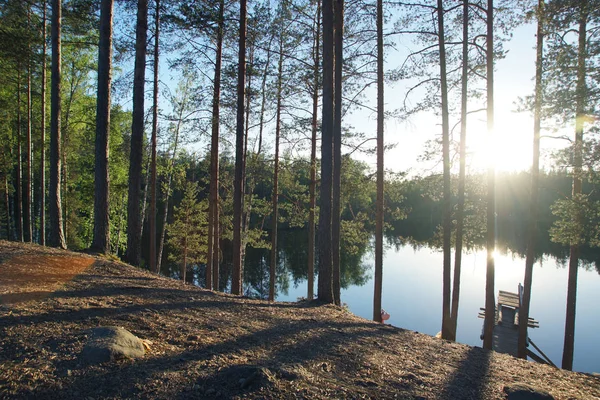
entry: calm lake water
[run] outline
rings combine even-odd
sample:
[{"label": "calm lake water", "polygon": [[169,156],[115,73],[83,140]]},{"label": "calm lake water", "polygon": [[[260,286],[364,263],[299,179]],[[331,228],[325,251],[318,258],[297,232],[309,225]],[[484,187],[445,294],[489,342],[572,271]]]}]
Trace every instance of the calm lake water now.
[{"label": "calm lake water", "polygon": [[[384,259],[383,307],[391,316],[387,322],[392,325],[432,335],[438,333],[441,328],[442,296],[442,252],[425,248],[414,250],[410,245],[397,249],[387,249]],[[530,316],[539,321],[540,329],[529,329],[529,336],[556,365],[561,365],[566,307],[567,269],[553,258],[545,256],[543,260],[535,264],[534,270]],[[574,370],[584,372],[600,372],[600,276],[597,270],[580,268],[578,279]],[[459,342],[475,346],[483,346],[479,338],[483,320],[477,317],[480,307],[484,306],[486,256],[484,250],[463,255],[463,260],[457,338]],[[498,290],[517,292],[517,287],[524,277],[524,259],[509,253],[496,255],[496,299]],[[354,314],[368,319],[372,319],[373,289],[373,269],[371,266],[369,282],[362,286],[353,286],[341,291],[342,300]],[[293,301],[306,296],[306,280],[295,287],[291,286],[287,294],[282,293],[276,298],[280,301]],[[367,266],[375,264],[371,255],[362,260]]]}]

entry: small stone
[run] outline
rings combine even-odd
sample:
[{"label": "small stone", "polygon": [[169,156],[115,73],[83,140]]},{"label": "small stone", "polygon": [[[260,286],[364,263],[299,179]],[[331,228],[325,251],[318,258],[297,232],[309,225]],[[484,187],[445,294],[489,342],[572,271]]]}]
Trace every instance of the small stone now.
[{"label": "small stone", "polygon": [[503,390],[507,395],[507,400],[554,400],[554,397],[547,392],[543,390],[521,384],[517,384],[509,386],[505,386]]},{"label": "small stone", "polygon": [[82,352],[81,357],[84,362],[90,364],[95,364],[122,359],[133,359],[145,356],[145,349],[141,340],[125,329],[121,327],[99,327],[93,329],[89,339]]},{"label": "small stone", "polygon": [[201,338],[197,335],[190,335],[187,337],[187,341],[191,341],[196,342]]},{"label": "small stone", "polygon": [[216,390],[213,388],[208,388],[210,389],[206,390],[205,394],[209,396],[212,395],[216,394]]}]

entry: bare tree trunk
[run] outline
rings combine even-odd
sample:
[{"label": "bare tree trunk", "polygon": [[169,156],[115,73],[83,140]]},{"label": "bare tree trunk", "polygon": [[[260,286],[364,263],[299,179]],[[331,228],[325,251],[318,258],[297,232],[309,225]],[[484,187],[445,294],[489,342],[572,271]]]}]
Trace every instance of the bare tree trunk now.
[{"label": "bare tree trunk", "polygon": [[450,169],[450,136],[449,121],[448,98],[448,90],[446,64],[445,37],[443,0],[438,0],[437,6],[438,22],[438,39],[440,55],[441,100],[442,114],[443,169],[443,301],[442,324],[442,338],[447,339],[451,338],[450,308],[451,292],[451,240],[452,218],[451,192]]},{"label": "bare tree trunk", "polygon": [[61,190],[61,179],[60,175],[61,167],[61,128],[60,124],[61,106],[61,17],[62,12],[61,0],[52,0],[51,33],[52,38],[51,83],[51,127],[50,150],[50,171],[49,194],[49,203],[50,223],[49,242],[50,246],[62,248],[66,248],[66,244],[63,232],[62,221]]},{"label": "bare tree trunk", "polygon": [[19,63],[17,74],[17,125],[16,129],[17,135],[17,168],[16,181],[17,203],[17,225],[18,241],[24,242],[23,208],[23,201],[22,194],[23,196],[22,179],[22,135],[21,128],[22,130],[21,107],[21,78],[20,65]]},{"label": "bare tree trunk", "polygon": [[8,178],[8,174],[4,174],[4,189],[6,209],[6,230],[7,240],[11,240],[11,231],[10,224],[11,226],[10,215],[10,198],[9,193]]},{"label": "bare tree trunk", "polygon": [[213,83],[213,90],[211,148],[210,174],[209,201],[208,242],[209,246],[208,251],[206,277],[206,285],[208,289],[219,290],[220,238],[219,229],[219,128],[220,120],[219,116],[220,110],[221,74],[224,16],[224,0],[220,0],[219,5],[219,17],[217,33],[215,69]]},{"label": "bare tree trunk", "polygon": [[150,270],[156,273],[161,273],[157,267],[156,256],[156,223],[157,185],[157,141],[158,119],[158,109],[159,57],[159,45],[160,11],[160,0],[155,0],[155,22],[154,45],[154,65],[153,88],[153,116],[151,140],[151,186],[150,190],[151,202],[149,220],[150,237],[149,256],[149,262]]},{"label": "bare tree trunk", "polygon": [[114,255],[119,256],[120,247],[121,233],[122,232],[125,209],[126,199],[124,194],[121,200],[121,202],[119,216],[119,221],[117,227],[116,244],[115,242],[114,249]]},{"label": "bare tree trunk", "polygon": [[[249,64],[250,68],[246,68],[247,77],[245,115],[244,141],[244,145],[242,169],[242,173],[243,191],[242,195],[244,199],[243,204],[244,204],[242,218],[242,248],[241,252],[242,256],[242,267],[244,266],[248,240],[249,236],[250,217],[252,212],[253,201],[252,196],[255,185],[255,181],[253,175],[249,182],[247,179],[247,161],[248,151],[249,129],[249,123],[251,100],[251,85],[253,64],[254,62],[254,46],[250,47]],[[249,195],[246,206],[246,195]]]},{"label": "bare tree trunk", "polygon": [[[490,162],[487,174],[487,231],[486,236],[487,258],[486,279],[484,333],[483,347],[487,349],[492,349],[493,341],[493,330],[496,316],[495,315],[495,265],[494,254],[496,241],[495,200],[495,166]],[[494,130],[494,59],[493,16],[493,0],[488,0],[487,9],[486,67],[487,75],[486,83],[487,101],[487,124],[488,136],[493,140]]]},{"label": "bare tree trunk", "polygon": [[142,168],[144,125],[144,99],[148,18],[148,0],[138,0],[137,7],[136,39],[135,54],[133,100],[132,131],[130,157],[128,192],[127,243],[126,258],[129,263],[138,267],[141,263],[141,234],[143,227],[143,218],[140,211],[140,201],[142,181]]},{"label": "bare tree trunk", "polygon": [[93,249],[105,254],[110,253],[109,197],[109,153],[110,119],[111,99],[110,95],[112,70],[112,44],[113,0],[102,0],[101,5],[99,54],[98,65],[98,91],[96,125],[96,147],[94,220],[94,236],[92,244]]},{"label": "bare tree trunk", "polygon": [[66,244],[63,232],[62,219],[61,192],[60,194],[61,182],[60,172],[61,170],[61,127],[60,123],[61,113],[61,20],[62,9],[61,4],[62,0],[52,0],[51,34],[52,38],[51,94],[51,123],[50,156],[49,208],[50,218],[50,227],[49,244],[54,247],[66,248]]},{"label": "bare tree trunk", "polygon": [[383,272],[383,236],[384,214],[384,64],[383,41],[383,0],[377,0],[377,109],[377,183],[376,216],[375,247],[375,266],[374,289],[373,316],[373,320],[377,322],[382,322],[382,294]]},{"label": "bare tree trunk", "polygon": [[[31,97],[32,93],[31,86],[31,44],[28,43],[27,76],[27,116],[26,139],[26,172],[24,185],[25,187],[24,227],[25,235],[25,240],[28,242],[33,242],[33,231],[32,192],[32,139],[31,135],[32,131],[32,102]],[[31,18],[30,13],[30,6],[28,6],[27,15],[27,24],[30,29]]]},{"label": "bare tree trunk", "polygon": [[[187,253],[188,249],[187,242],[187,238],[188,237],[184,238],[183,261],[180,272],[180,278],[182,282],[186,282],[187,262]],[[186,227],[187,225],[187,220],[186,222]]]},{"label": "bare tree trunk", "polygon": [[538,216],[540,165],[539,166],[540,150],[541,114],[542,110],[543,92],[543,57],[545,0],[538,0],[537,19],[536,67],[535,88],[534,118],[533,149],[531,177],[531,188],[529,209],[528,232],[524,282],[522,300],[519,310],[519,318],[518,357],[527,359],[528,334],[527,336],[531,295],[533,270],[535,259],[535,245],[538,232],[537,220]]},{"label": "bare tree trunk", "polygon": [[460,287],[464,223],[465,190],[466,182],[466,144],[468,80],[469,68],[468,61],[468,50],[469,44],[468,40],[469,6],[468,0],[463,0],[463,31],[462,54],[461,98],[461,113],[459,170],[456,218],[457,222],[456,229],[454,270],[452,286],[452,297],[451,304],[449,334],[448,339],[455,341],[457,329]]},{"label": "bare tree trunk", "polygon": [[[286,30],[282,29],[279,33],[280,34],[278,71],[277,82],[277,101],[275,133],[275,145],[274,168],[273,182],[272,205],[272,221],[271,244],[269,297],[269,301],[274,301],[275,297],[277,257],[278,253],[277,246],[278,222],[278,197],[279,183],[278,179],[279,171],[279,156],[280,144],[281,122],[282,96],[283,64],[283,36]],[[285,1],[282,6],[285,7]]]},{"label": "bare tree trunk", "polygon": [[332,200],[332,259],[333,263],[332,278],[333,295],[335,304],[341,305],[340,292],[341,292],[340,277],[340,220],[341,212],[340,208],[341,188],[341,130],[342,108],[342,75],[343,53],[344,6],[344,0],[335,0],[334,33],[334,51],[335,55],[334,68],[334,95],[333,152],[333,177]]},{"label": "bare tree trunk", "polygon": [[[582,190],[583,137],[583,122],[586,111],[586,103],[587,89],[586,85],[587,27],[587,22],[589,14],[589,5],[587,0],[582,0],[579,4],[580,9],[579,21],[578,58],[576,92],[576,124],[573,163],[573,176],[572,197],[574,201],[580,201]],[[568,278],[567,299],[565,330],[562,364],[563,369],[572,370],[573,362],[575,327],[577,286],[577,281],[580,247],[578,242],[570,245],[570,254]],[[579,212],[573,217],[578,224],[582,223],[583,216]]]},{"label": "bare tree trunk", "polygon": [[308,284],[307,299],[312,300],[314,296],[314,277],[315,255],[315,226],[316,192],[316,149],[317,137],[319,86],[320,58],[319,53],[320,45],[321,1],[317,0],[316,23],[315,30],[314,53],[313,95],[312,123],[311,124],[312,133],[311,142],[311,149],[310,186],[309,190],[310,194],[309,217],[308,256]]},{"label": "bare tree trunk", "polygon": [[149,189],[150,183],[149,185],[150,177],[150,169],[151,151],[148,151],[145,173],[143,182],[144,186],[142,204],[141,209],[141,213],[139,231],[139,237],[141,238],[143,235],[144,227],[144,223],[146,219],[147,203]]},{"label": "bare tree trunk", "polygon": [[322,123],[321,166],[321,201],[319,221],[319,263],[318,286],[318,297],[320,301],[327,303],[334,303],[333,288],[332,221],[332,200],[333,140],[334,118],[334,11],[333,0],[323,0],[323,100]]},{"label": "bare tree trunk", "polygon": [[42,4],[43,13],[42,22],[42,67],[41,76],[42,80],[41,87],[41,126],[40,171],[40,244],[45,247],[46,243],[46,232],[45,228],[46,222],[46,214],[45,210],[46,206],[46,193],[45,166],[46,162],[45,153],[46,115],[46,61],[47,53],[46,36],[47,20],[46,9],[47,7],[46,0],[44,0]]},{"label": "bare tree trunk", "polygon": [[245,63],[246,47],[246,18],[247,20],[246,0],[240,0],[239,52],[238,55],[238,74],[237,97],[236,151],[235,173],[234,184],[234,217],[233,224],[234,228],[233,237],[233,258],[232,293],[239,295],[243,293],[242,236],[243,194],[244,184],[243,180],[244,136],[244,113],[245,83],[246,67]]}]

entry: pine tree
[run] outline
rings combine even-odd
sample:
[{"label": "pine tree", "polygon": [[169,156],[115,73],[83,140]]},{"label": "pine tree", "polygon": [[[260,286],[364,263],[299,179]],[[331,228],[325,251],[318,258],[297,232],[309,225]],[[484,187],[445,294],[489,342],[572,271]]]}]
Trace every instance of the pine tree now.
[{"label": "pine tree", "polygon": [[174,219],[173,223],[168,225],[167,229],[169,237],[167,243],[175,250],[169,257],[180,264],[180,272],[179,276],[181,280],[186,281],[187,265],[190,263],[205,262],[207,250],[207,215],[203,210],[207,209],[207,204],[206,200],[199,202],[198,197],[199,191],[198,184],[193,182],[187,182],[184,192],[183,198],[179,206],[174,208]]}]

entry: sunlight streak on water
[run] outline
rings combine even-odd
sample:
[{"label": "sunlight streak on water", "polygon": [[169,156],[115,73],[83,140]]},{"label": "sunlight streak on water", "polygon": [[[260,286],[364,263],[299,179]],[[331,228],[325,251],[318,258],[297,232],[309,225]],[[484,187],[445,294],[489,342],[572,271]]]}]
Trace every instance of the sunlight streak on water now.
[{"label": "sunlight streak on water", "polygon": [[[392,325],[432,335],[440,331],[442,303],[442,253],[426,248],[414,250],[409,246],[404,246],[398,251],[388,250],[384,259],[383,307],[391,316],[388,322]],[[562,355],[566,301],[567,269],[552,258],[546,257],[535,264],[534,269],[530,315],[540,322],[540,329],[530,329],[530,337],[559,366]],[[600,329],[600,312],[597,307],[597,294],[600,289],[600,276],[595,270],[579,269],[574,367],[576,371],[600,372],[600,347],[597,340]],[[484,307],[486,255],[485,250],[464,255],[461,279],[461,291],[457,337],[459,342],[481,347],[480,334],[483,320],[476,318],[480,307]],[[505,254],[497,252],[495,256],[496,265],[495,288],[496,297],[499,289],[516,293],[518,284],[523,282],[525,260],[509,252]],[[350,311],[367,319],[372,319],[373,283],[372,278],[362,287],[354,286],[342,291],[342,301],[348,304]],[[279,296],[278,300],[293,301],[306,294],[306,282],[296,288],[290,288],[288,296]],[[363,262],[373,265],[373,260],[368,258]]]}]

